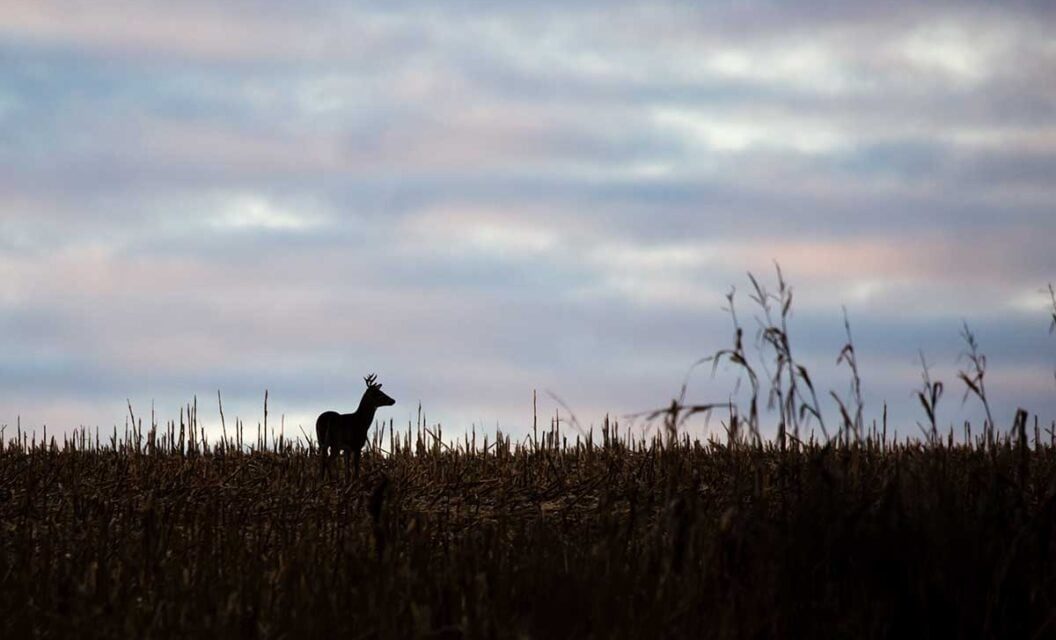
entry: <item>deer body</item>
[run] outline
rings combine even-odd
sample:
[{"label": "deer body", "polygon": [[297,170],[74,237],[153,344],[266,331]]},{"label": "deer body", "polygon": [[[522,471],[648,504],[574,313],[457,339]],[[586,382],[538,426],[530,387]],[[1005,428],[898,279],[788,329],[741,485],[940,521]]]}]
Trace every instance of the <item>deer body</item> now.
[{"label": "deer body", "polygon": [[375,382],[376,376],[372,375],[365,378],[367,388],[356,411],[347,415],[332,411],[323,412],[317,419],[316,430],[321,456],[321,470],[325,475],[329,470],[329,458],[344,451],[346,476],[348,476],[350,457],[354,460],[355,474],[359,474],[361,451],[367,440],[367,435],[378,407],[394,405],[395,401],[381,390],[381,385]]}]

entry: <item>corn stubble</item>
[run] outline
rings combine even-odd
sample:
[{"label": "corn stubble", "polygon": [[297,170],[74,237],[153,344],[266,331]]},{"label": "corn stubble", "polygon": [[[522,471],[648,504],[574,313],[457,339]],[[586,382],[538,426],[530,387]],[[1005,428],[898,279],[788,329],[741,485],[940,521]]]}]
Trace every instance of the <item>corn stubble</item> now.
[{"label": "corn stubble", "polygon": [[[761,346],[772,354],[767,401],[781,421],[773,440],[760,437],[759,397],[767,383],[744,350],[742,327],[734,314],[734,345],[705,361],[741,369],[750,384],[747,402],[687,405],[684,390],[668,407],[646,414],[663,425],[648,436],[608,420],[595,431],[557,421],[519,441],[502,434],[445,441],[438,427],[376,425],[359,480],[322,479],[311,446],[258,428],[256,440],[245,441],[241,422],[216,443],[203,436],[193,405],[178,422],[142,427],[133,414],[127,431],[104,438],[86,432],[36,443],[21,431],[0,440],[0,636],[157,637],[713,637],[1052,637],[1056,629],[1056,433],[1020,411],[1006,430],[989,422],[977,433],[941,433],[934,414],[942,390],[924,369],[922,440],[893,439],[885,422],[865,425],[851,329],[838,359],[853,375],[848,399],[836,398],[841,421],[819,434],[821,409],[809,374],[792,354],[787,318],[792,292],[781,283],[773,299],[753,278],[753,300],[773,304],[762,317]],[[968,367],[961,378],[989,412],[978,343],[965,326]],[[724,412],[725,438],[693,439],[681,428],[689,415]]]}]

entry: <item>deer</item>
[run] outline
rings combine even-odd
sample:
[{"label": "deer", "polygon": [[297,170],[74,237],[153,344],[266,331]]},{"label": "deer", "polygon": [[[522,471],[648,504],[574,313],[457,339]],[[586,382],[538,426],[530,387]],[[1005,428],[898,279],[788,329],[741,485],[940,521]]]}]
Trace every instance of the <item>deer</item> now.
[{"label": "deer", "polygon": [[367,434],[378,408],[395,405],[395,400],[381,390],[382,385],[376,382],[376,375],[372,373],[364,378],[367,388],[355,413],[343,414],[333,411],[325,411],[317,419],[316,430],[321,456],[321,475],[329,475],[329,457],[343,451],[345,460],[345,475],[347,481],[349,474],[349,461],[350,455],[354,462],[355,477],[359,477],[361,451],[367,440]]}]

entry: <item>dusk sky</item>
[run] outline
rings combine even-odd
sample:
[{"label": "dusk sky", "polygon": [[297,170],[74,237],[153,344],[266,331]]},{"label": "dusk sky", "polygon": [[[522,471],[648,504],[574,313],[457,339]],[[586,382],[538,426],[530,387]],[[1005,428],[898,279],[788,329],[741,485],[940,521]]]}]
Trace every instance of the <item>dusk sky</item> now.
[{"label": "dusk sky", "polygon": [[[917,434],[920,349],[946,387],[939,421],[957,424],[980,415],[957,381],[961,321],[968,321],[990,361],[986,380],[997,420],[1007,426],[1017,405],[1056,419],[1056,336],[1049,335],[1047,283],[1056,281],[1056,4],[1049,2],[521,2],[68,2],[4,0],[0,15],[0,424],[50,430],[123,426],[129,398],[138,414],[172,418],[197,393],[202,421],[217,430],[216,390],[222,390],[229,421],[237,414],[255,427],[267,387],[274,419],[285,413],[288,436],[326,409],[355,410],[366,373],[375,372],[398,404],[378,414],[405,426],[421,402],[429,419],[453,434],[474,426],[520,433],[530,426],[533,388],[543,413],[553,414],[552,390],[587,424],[667,404],[693,361],[731,343],[724,294],[735,285],[742,323],[755,334],[747,271],[772,284],[775,259],[795,289],[792,347],[815,376],[825,409],[836,419],[829,388],[846,397],[848,372],[838,365],[845,306],[859,350],[867,418],[878,417],[885,399],[900,434]],[[691,401],[726,401],[736,386],[732,371],[698,371],[688,388]]]}]

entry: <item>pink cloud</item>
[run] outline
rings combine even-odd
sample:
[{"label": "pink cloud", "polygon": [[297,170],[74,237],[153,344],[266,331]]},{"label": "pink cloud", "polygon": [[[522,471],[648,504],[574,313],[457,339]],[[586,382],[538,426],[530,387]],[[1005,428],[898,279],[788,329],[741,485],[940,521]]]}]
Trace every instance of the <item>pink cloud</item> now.
[{"label": "pink cloud", "polygon": [[337,52],[352,56],[366,56],[378,44],[381,25],[357,19],[338,26],[329,18],[298,13],[266,13],[258,6],[191,2],[171,3],[149,2],[91,3],[48,0],[10,0],[0,11],[0,30],[12,36],[41,41],[66,43],[108,51],[131,53],[154,53],[204,59],[239,60],[318,57]]}]

